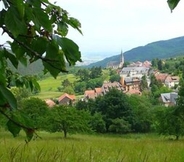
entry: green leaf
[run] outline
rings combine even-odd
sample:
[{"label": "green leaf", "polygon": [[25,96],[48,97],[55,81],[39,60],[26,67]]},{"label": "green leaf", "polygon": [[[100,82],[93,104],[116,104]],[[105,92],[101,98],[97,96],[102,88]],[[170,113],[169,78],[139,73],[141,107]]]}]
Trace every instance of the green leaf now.
[{"label": "green leaf", "polygon": [[58,29],[58,34],[60,34],[62,36],[66,36],[68,33],[68,28],[67,24],[66,24],[62,22],[61,21],[58,25],[57,31]]},{"label": "green leaf", "polygon": [[39,38],[34,39],[32,42],[31,46],[33,50],[37,52],[40,56],[46,51],[47,41],[48,40],[43,37],[39,37]]},{"label": "green leaf", "polygon": [[24,17],[25,11],[25,6],[23,2],[23,0],[14,0],[13,3],[15,4],[18,11],[21,19]]},{"label": "green leaf", "polygon": [[35,80],[37,79],[33,79],[32,81],[32,85],[33,84],[35,89],[39,91],[41,90],[39,83]]},{"label": "green leaf", "polygon": [[10,105],[11,108],[16,109],[17,109],[17,101],[11,91],[5,87],[1,85],[0,86],[0,91],[4,97],[5,99],[6,97],[6,99]]},{"label": "green leaf", "polygon": [[6,15],[5,16],[5,24],[6,26],[13,35],[15,37],[16,37],[20,34],[22,34],[26,33],[27,29],[27,28],[24,22],[20,20],[22,19],[19,17],[19,13],[18,12],[14,7],[10,7],[7,11]]},{"label": "green leaf", "polygon": [[[48,45],[46,51],[46,55],[45,59],[49,60],[51,60],[46,62],[44,61],[43,60],[43,64],[45,68],[46,69],[50,72],[53,77],[56,78],[57,76],[61,71],[59,70],[60,68],[60,64],[57,63],[59,63],[58,56],[59,48],[57,44],[53,41],[51,41]],[[56,61],[53,61],[54,60]]]},{"label": "green leaf", "polygon": [[11,62],[15,68],[18,68],[18,63],[17,59],[11,52],[6,50],[5,48],[4,50],[6,58],[8,58]]},{"label": "green leaf", "polygon": [[26,132],[27,140],[30,141],[32,139],[35,129],[33,125],[33,123],[31,119],[27,117],[28,116],[23,113],[23,112],[16,110],[17,111],[12,111],[11,114],[11,120],[9,120],[7,124],[8,128],[8,129],[13,135],[15,137],[18,135],[21,129],[22,127],[25,132]]},{"label": "green leaf", "polygon": [[[6,80],[5,76],[1,73],[0,74],[0,84],[5,86],[6,84]],[[0,72],[1,72],[1,71],[0,70]]]},{"label": "green leaf", "polygon": [[180,0],[168,0],[167,2],[171,10],[171,13],[172,11],[178,4]]},{"label": "green leaf", "polygon": [[61,46],[65,56],[67,60],[70,65],[76,65],[74,64],[78,61],[82,61],[81,58],[81,53],[80,53],[78,45],[71,40],[67,38],[61,38],[57,36],[54,37],[54,38],[59,45]]},{"label": "green leaf", "polygon": [[3,9],[0,13],[0,26],[3,26],[4,22],[4,18],[5,18],[6,11]]},{"label": "green leaf", "polygon": [[59,61],[61,65],[62,70],[66,72],[67,72],[66,67],[66,63],[63,51],[61,50],[60,49],[58,53],[59,57]]},{"label": "green leaf", "polygon": [[25,66],[27,66],[27,57],[26,59],[25,54],[26,52],[24,48],[20,46],[14,41],[15,42],[11,43],[11,48],[12,50],[15,54],[17,59]]},{"label": "green leaf", "polygon": [[33,11],[33,13],[35,17],[36,20],[37,18],[37,21],[43,28],[49,32],[52,32],[52,26],[48,16],[44,11],[44,10],[39,9],[41,8],[35,8]]},{"label": "green leaf", "polygon": [[[39,0],[27,0],[27,2],[28,4],[37,8],[41,8],[41,1]],[[43,1],[44,0],[42,0],[42,1]]]},{"label": "green leaf", "polygon": [[0,109],[1,109],[5,110],[7,105],[7,101],[6,100],[0,91]]},{"label": "green leaf", "polygon": [[81,26],[81,23],[76,19],[72,17],[71,16],[68,22],[69,26],[70,25],[75,29],[77,29],[82,35],[82,31],[80,30]]},{"label": "green leaf", "polygon": [[33,137],[35,130],[33,129],[24,129],[25,133],[26,133],[27,141],[27,142],[31,141],[31,140]]},{"label": "green leaf", "polygon": [[17,125],[13,122],[12,122],[10,119],[7,123],[8,130],[12,133],[15,138],[20,132],[21,128],[21,127]]}]

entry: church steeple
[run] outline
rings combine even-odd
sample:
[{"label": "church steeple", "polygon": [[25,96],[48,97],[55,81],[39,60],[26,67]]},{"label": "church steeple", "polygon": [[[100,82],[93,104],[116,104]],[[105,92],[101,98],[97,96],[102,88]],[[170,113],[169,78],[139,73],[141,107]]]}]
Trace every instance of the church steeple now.
[{"label": "church steeple", "polygon": [[119,68],[123,68],[124,60],[124,56],[122,51],[121,49],[120,59]]},{"label": "church steeple", "polygon": [[121,51],[121,61],[120,62],[124,63],[124,56],[122,50]]}]

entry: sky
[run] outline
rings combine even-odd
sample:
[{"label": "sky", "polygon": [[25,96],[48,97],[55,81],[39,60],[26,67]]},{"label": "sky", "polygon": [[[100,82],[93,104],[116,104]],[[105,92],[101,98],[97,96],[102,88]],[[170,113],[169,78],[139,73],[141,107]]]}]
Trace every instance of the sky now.
[{"label": "sky", "polygon": [[[167,0],[100,0],[50,0],[50,2],[56,2],[57,5],[68,11],[70,16],[77,18],[81,22],[83,35],[82,35],[76,30],[71,28],[67,37],[71,39],[78,44],[82,55],[83,60],[88,58],[98,59],[107,56],[111,56],[115,55],[120,54],[121,50],[125,52],[139,46],[143,46],[149,43],[161,40],[165,40],[177,37],[184,36],[184,9],[184,0],[180,1],[179,5],[176,8],[171,14],[171,12],[167,4]],[[0,42],[4,41],[4,37],[0,37]]]},{"label": "sky", "polygon": [[138,46],[143,46],[149,43],[161,40],[165,40],[177,37],[184,36],[184,9],[184,1],[181,1],[175,10],[171,14],[171,12],[167,4],[167,0],[101,0],[57,0],[56,3],[58,5],[69,12],[70,16],[77,18],[81,22],[83,35],[71,28],[67,37],[75,41],[79,46],[82,54],[87,55],[90,57],[92,56],[87,54],[96,54],[109,53],[115,55],[121,52],[121,50],[124,52],[132,49]]}]

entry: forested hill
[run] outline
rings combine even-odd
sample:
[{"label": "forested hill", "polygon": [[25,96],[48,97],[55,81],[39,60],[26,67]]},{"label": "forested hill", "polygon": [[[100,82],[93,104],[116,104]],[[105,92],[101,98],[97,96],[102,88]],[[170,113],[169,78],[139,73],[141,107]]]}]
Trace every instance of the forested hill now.
[{"label": "forested hill", "polygon": [[[147,44],[147,45],[134,48],[126,52],[124,52],[125,61],[141,61],[150,60],[150,61],[154,58],[160,58],[158,59],[173,57],[178,56],[183,54],[184,56],[184,37],[180,37],[172,39],[163,41],[159,41]],[[19,68],[18,69],[19,72],[24,75],[27,74],[37,74],[43,71],[43,66],[41,61],[38,61],[26,67],[20,64]],[[120,54],[110,57],[106,58],[104,58],[104,60],[93,63],[87,66],[87,67],[91,67],[90,68],[94,66],[99,67],[99,66],[104,67],[106,67],[109,62],[118,61],[119,63],[120,59]]]},{"label": "forested hill", "polygon": [[[150,61],[154,58],[160,58],[158,59],[173,57],[178,56],[184,54],[184,36],[180,37],[179,37],[167,40],[159,41],[151,43],[148,44],[144,46],[140,46],[132,49],[124,53],[125,61],[141,61],[150,60]],[[106,58],[104,60],[93,63],[89,65],[88,66],[88,67],[97,66],[106,67],[109,62],[115,61],[119,61],[120,57],[120,55],[121,54]]]}]

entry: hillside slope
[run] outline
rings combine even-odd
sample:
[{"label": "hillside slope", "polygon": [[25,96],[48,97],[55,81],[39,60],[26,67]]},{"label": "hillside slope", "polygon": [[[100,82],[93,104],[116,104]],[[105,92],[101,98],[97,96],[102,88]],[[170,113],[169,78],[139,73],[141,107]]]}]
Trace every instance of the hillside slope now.
[{"label": "hillside slope", "polygon": [[[124,53],[125,62],[126,61],[140,61],[151,60],[154,58],[160,58],[158,59],[173,57],[178,56],[184,54],[184,36],[180,37],[179,37],[167,40],[159,41],[151,43],[148,44],[144,46],[140,46],[132,49]],[[119,61],[120,57],[120,55],[114,55],[116,56],[109,57],[104,59],[104,60],[93,63],[87,66],[88,67],[97,66],[106,67],[109,62],[114,61]]]}]

